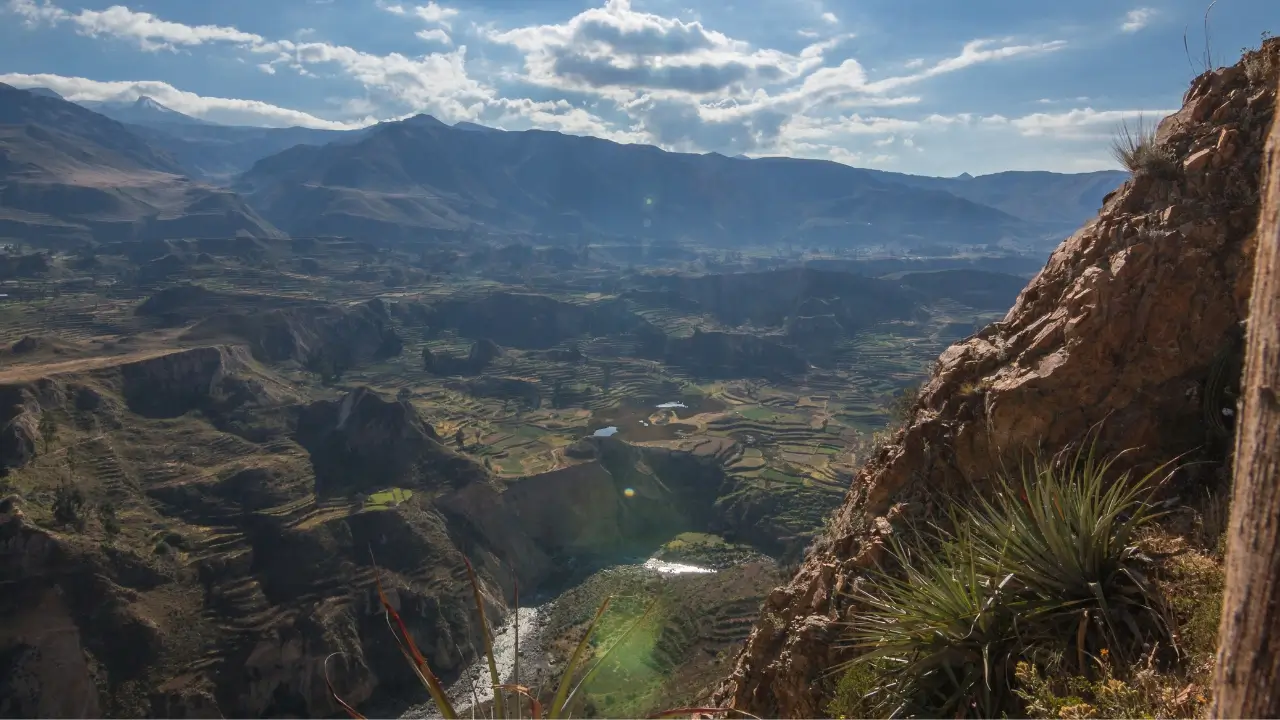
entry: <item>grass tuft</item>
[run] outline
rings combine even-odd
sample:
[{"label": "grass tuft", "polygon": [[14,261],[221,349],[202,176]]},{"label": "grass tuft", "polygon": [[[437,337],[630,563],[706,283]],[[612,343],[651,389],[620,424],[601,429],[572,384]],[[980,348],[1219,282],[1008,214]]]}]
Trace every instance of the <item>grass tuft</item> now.
[{"label": "grass tuft", "polygon": [[1170,150],[1156,142],[1156,126],[1147,126],[1143,119],[1139,118],[1135,127],[1131,128],[1127,122],[1122,123],[1112,144],[1111,149],[1113,157],[1136,177],[1143,176],[1166,179],[1176,176],[1178,171],[1177,161]]}]

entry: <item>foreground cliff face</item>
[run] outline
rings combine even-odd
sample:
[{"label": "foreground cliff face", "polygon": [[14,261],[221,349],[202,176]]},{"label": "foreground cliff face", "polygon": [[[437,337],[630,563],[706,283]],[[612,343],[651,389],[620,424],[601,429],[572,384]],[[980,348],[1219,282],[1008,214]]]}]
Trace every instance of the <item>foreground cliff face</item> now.
[{"label": "foreground cliff face", "polygon": [[[1240,331],[1249,298],[1262,151],[1274,110],[1280,41],[1270,40],[1239,64],[1198,77],[1188,91],[1183,109],[1160,123],[1156,142],[1177,161],[1177,170],[1166,174],[1141,172],[1107,199],[1098,217],[1062,244],[1003,320],[945,351],[922,391],[907,426],[860,472],[826,535],[815,544],[791,583],[772,592],[732,674],[717,694],[718,703],[768,717],[821,717],[828,670],[843,657],[835,646],[851,582],[880,555],[884,539],[899,519],[928,511],[936,491],[979,485],[996,473],[1001,463],[1029,450],[1057,451],[1077,443],[1097,426],[1099,452],[1133,449],[1124,462],[1146,467],[1192,451],[1222,468],[1229,417],[1232,366],[1238,361]],[[1184,482],[1213,482],[1211,464]]]}]

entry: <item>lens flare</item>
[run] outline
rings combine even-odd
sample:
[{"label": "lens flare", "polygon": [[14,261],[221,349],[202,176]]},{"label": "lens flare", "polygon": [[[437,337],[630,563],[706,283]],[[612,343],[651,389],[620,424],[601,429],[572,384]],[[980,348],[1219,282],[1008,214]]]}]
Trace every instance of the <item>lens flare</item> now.
[{"label": "lens flare", "polygon": [[635,496],[635,490],[628,487],[623,490],[624,497],[631,498]]}]

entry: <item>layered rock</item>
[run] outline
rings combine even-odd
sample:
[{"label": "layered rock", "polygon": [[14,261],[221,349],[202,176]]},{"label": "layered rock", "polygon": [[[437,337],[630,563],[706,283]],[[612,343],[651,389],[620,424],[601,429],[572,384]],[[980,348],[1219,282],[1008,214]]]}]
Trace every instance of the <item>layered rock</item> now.
[{"label": "layered rock", "polygon": [[1159,124],[1157,143],[1177,161],[1176,173],[1141,172],[1107,198],[1099,216],[1062,244],[1004,319],[945,351],[920,395],[907,426],[858,475],[826,535],[816,542],[791,583],[772,592],[730,678],[717,693],[717,701],[764,717],[821,717],[830,670],[843,656],[835,645],[850,583],[879,555],[897,520],[928,509],[936,492],[981,486],[1008,459],[1034,449],[1055,451],[1077,444],[1096,427],[1099,453],[1131,449],[1122,464],[1148,467],[1200,448],[1213,461],[1225,400],[1223,375],[1238,361],[1240,327],[1248,305],[1258,208],[1260,157],[1275,107],[1280,40],[1270,40],[1238,65],[1202,75],[1193,82],[1182,109]]},{"label": "layered rock", "polygon": [[230,337],[247,342],[255,357],[266,362],[296,361],[309,367],[347,368],[397,355],[403,350],[403,343],[392,327],[385,306],[375,300],[349,307],[315,304],[248,313],[230,312],[216,315],[198,323],[184,335],[184,339],[202,341]]},{"label": "layered rock", "polygon": [[322,494],[376,490],[391,486],[423,489],[458,486],[484,480],[487,474],[474,462],[453,452],[440,443],[435,432],[408,403],[386,400],[366,388],[357,388],[339,401],[318,401],[303,409],[298,424],[298,439],[311,453],[316,476],[317,491]]},{"label": "layered rock", "polygon": [[778,378],[806,373],[808,362],[792,348],[754,335],[713,331],[707,333],[696,329],[692,336],[684,338],[669,338],[666,344],[665,362],[684,367],[700,374],[716,377],[745,377],[758,376]]}]

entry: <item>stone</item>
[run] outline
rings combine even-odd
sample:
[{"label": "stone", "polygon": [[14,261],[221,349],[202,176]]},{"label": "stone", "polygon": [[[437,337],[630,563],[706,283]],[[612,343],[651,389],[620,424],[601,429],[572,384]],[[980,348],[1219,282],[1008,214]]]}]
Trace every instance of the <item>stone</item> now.
[{"label": "stone", "polygon": [[1214,153],[1214,149],[1210,148],[1195,153],[1188,157],[1183,163],[1184,170],[1188,173],[1197,173],[1204,169],[1209,165]]}]

